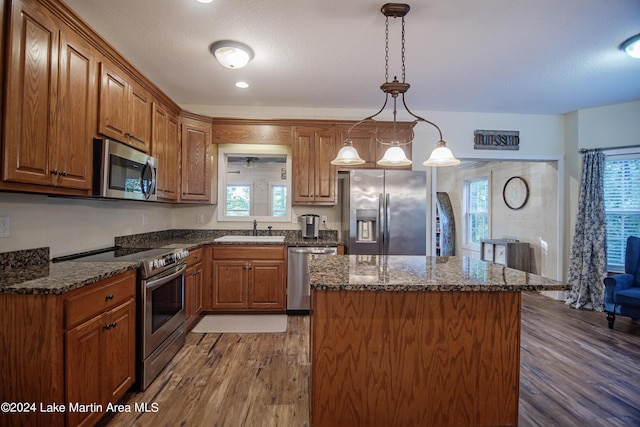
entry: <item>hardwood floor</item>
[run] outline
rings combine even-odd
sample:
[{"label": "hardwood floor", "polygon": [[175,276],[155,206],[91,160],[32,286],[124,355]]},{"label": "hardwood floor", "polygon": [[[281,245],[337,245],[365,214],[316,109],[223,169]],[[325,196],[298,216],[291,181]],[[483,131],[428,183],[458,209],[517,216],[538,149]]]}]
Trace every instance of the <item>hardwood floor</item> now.
[{"label": "hardwood floor", "polygon": [[[289,316],[287,333],[272,334],[188,334],[186,345],[145,392],[127,394],[121,403],[131,405],[133,412],[111,415],[100,423],[104,426],[286,426],[309,426],[309,316]],[[535,294],[523,293],[519,426],[640,426],[640,324],[624,317],[617,318],[615,330],[608,330],[605,314],[567,308],[563,303]],[[135,412],[135,403],[157,404],[157,412]]]}]

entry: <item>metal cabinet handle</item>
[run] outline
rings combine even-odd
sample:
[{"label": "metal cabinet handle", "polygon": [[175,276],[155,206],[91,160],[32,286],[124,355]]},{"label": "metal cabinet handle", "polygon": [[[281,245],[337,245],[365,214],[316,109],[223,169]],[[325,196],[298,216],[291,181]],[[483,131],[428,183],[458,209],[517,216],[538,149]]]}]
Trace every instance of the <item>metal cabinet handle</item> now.
[{"label": "metal cabinet handle", "polygon": [[113,294],[110,294],[106,296],[105,299],[106,300],[113,300],[114,296]]},{"label": "metal cabinet handle", "polygon": [[54,175],[58,175],[58,173],[57,169],[54,169],[50,171],[50,174]]}]

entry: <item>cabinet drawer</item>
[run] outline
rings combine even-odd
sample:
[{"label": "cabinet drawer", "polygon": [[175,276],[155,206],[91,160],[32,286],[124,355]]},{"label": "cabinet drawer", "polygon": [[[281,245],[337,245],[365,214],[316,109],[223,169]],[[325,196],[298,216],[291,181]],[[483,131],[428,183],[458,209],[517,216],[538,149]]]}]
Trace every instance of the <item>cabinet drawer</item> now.
[{"label": "cabinet drawer", "polygon": [[495,245],[494,248],[494,261],[499,264],[506,265],[506,247],[502,245]]},{"label": "cabinet drawer", "polygon": [[281,245],[219,245],[213,247],[213,258],[218,259],[256,260],[284,260],[285,256],[285,247]]},{"label": "cabinet drawer", "polygon": [[86,287],[74,292],[65,299],[65,328],[68,329],[119,305],[128,299],[135,298],[135,270],[128,272]]},{"label": "cabinet drawer", "polygon": [[196,248],[198,249],[191,250],[189,251],[189,255],[187,258],[187,263],[188,265],[192,265],[202,261],[203,257],[203,249],[201,248]]}]

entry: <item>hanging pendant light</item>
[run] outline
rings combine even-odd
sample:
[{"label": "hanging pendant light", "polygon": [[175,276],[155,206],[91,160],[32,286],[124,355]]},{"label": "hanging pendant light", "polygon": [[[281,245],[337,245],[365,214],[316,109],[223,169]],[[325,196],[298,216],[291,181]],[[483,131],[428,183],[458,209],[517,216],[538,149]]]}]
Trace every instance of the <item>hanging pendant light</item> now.
[{"label": "hanging pendant light", "polygon": [[335,159],[331,161],[331,164],[338,165],[356,165],[363,164],[366,162],[359,155],[357,151],[353,146],[351,140],[347,139],[344,146],[340,149]]},{"label": "hanging pendant light", "polygon": [[[439,141],[430,158],[422,164],[426,166],[447,166],[457,164],[461,162],[454,157],[452,152],[447,148],[440,129],[436,124],[415,114],[407,107],[404,95],[411,86],[405,82],[405,39],[404,18],[411,8],[408,4],[394,3],[386,3],[381,8],[382,14],[386,17],[385,24],[385,82],[380,87],[385,94],[385,100],[383,106],[378,112],[359,121],[350,127],[343,147],[331,164],[346,166],[365,163],[360,157],[352,144],[350,136],[353,129],[363,123],[371,121],[376,125],[375,137],[378,144],[389,146],[381,160],[377,161],[378,166],[404,166],[411,165],[412,161],[408,159],[402,147],[412,143],[414,136],[413,127],[420,121],[431,125],[436,128],[439,134]],[[402,71],[400,82],[395,75],[393,80],[389,82],[389,17],[401,18],[402,30],[401,71]],[[379,133],[378,123],[374,118],[383,112],[387,104],[390,95],[393,100],[393,131],[390,139],[386,140]],[[397,123],[397,100],[399,95],[401,96],[402,104],[409,115],[414,119],[410,127],[410,136],[404,139],[400,138]]]}]

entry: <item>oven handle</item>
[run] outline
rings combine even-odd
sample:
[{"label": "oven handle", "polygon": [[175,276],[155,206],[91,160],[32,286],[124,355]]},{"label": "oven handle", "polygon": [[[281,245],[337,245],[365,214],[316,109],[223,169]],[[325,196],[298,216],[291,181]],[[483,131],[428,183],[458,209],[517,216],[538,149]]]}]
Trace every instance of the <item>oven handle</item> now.
[{"label": "oven handle", "polygon": [[183,264],[175,268],[177,269],[172,272],[166,273],[162,276],[157,278],[153,278],[153,280],[148,280],[145,284],[145,289],[149,290],[153,290],[163,285],[179,276],[183,274],[186,268],[186,264]]}]

